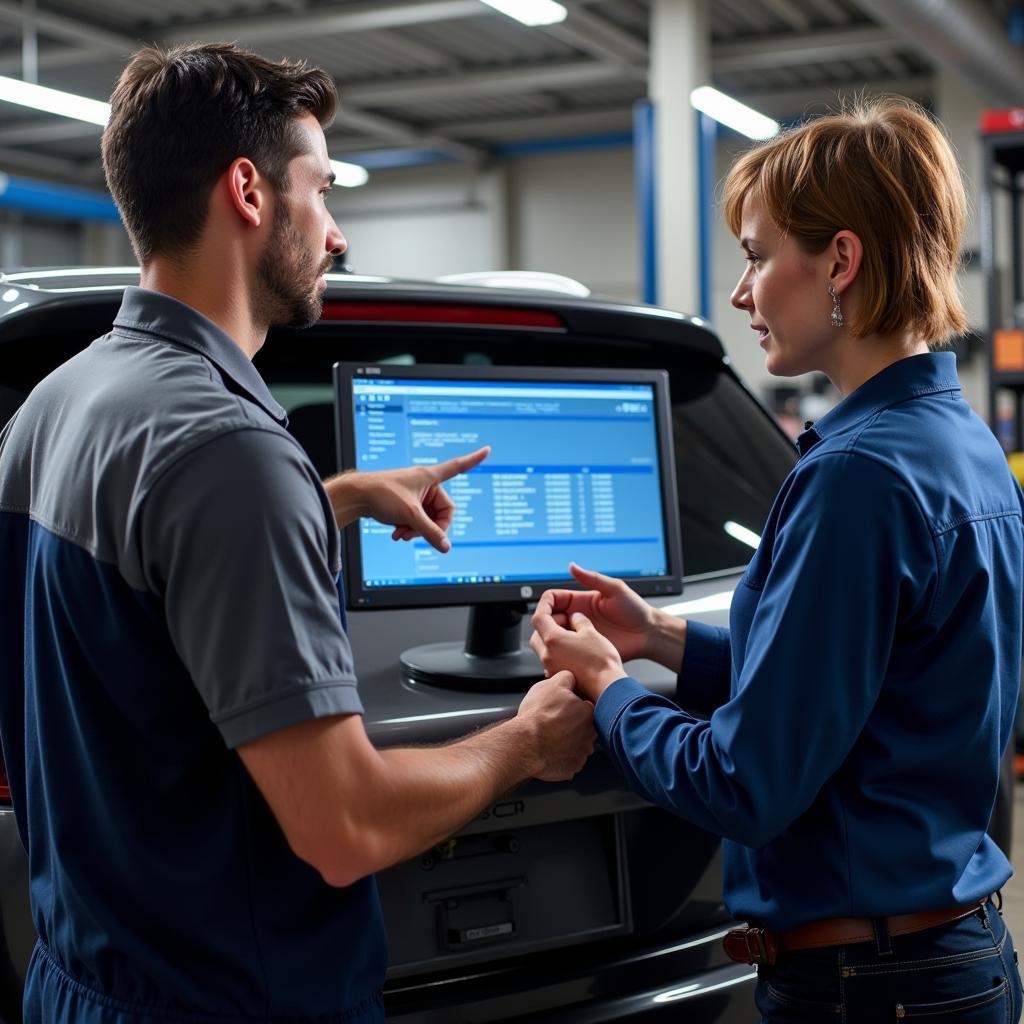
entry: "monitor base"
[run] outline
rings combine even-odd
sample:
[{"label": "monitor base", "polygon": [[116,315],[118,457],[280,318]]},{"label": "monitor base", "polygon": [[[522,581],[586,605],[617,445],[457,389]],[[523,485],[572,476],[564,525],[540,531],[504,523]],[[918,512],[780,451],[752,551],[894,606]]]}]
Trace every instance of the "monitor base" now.
[{"label": "monitor base", "polygon": [[521,647],[516,651],[488,656],[470,655],[461,641],[423,645],[408,649],[401,656],[401,664],[406,675],[415,682],[450,689],[496,692],[522,691],[544,677],[544,670],[534,651]]}]

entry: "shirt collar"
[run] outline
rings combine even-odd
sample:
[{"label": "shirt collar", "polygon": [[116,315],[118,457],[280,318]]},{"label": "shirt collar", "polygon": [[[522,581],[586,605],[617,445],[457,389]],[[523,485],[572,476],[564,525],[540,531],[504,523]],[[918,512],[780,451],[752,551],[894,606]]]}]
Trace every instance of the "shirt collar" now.
[{"label": "shirt collar", "polygon": [[272,396],[266,384],[250,360],[230,336],[208,318],[187,304],[161,293],[137,287],[125,287],[123,301],[113,326],[150,334],[158,338],[193,349],[211,362],[242,392],[282,425],[287,423],[286,411]]},{"label": "shirt collar", "polygon": [[856,389],[814,424],[808,423],[806,430],[797,437],[797,446],[802,457],[822,440],[845,431],[888,407],[911,398],[947,391],[960,391],[960,383],[957,376],[955,354],[951,352],[930,352],[901,359],[885,368]]}]

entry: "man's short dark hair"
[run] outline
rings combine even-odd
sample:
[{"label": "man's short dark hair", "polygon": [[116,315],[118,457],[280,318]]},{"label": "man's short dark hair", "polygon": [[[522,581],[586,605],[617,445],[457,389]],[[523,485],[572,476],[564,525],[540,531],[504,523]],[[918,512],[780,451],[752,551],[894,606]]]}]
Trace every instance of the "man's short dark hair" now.
[{"label": "man's short dark hair", "polygon": [[338,101],[334,82],[326,72],[296,61],[271,61],[228,44],[181,45],[165,51],[151,46],[136,53],[123,72],[113,92],[111,116],[102,138],[102,155],[107,182],[142,266],[156,256],[185,258],[198,241],[205,224],[210,193],[217,179],[237,157],[247,156],[278,192],[286,191],[288,163],[305,150],[295,120],[310,112],[325,128],[334,117]]}]

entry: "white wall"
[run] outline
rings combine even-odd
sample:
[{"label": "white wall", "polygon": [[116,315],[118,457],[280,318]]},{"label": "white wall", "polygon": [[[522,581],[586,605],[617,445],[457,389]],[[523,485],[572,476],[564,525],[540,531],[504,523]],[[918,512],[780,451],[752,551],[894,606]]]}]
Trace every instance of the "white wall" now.
[{"label": "white wall", "polygon": [[349,244],[348,262],[357,273],[394,277],[430,278],[452,273],[507,268],[506,193],[503,169],[477,170],[454,162],[428,166],[372,172],[369,184],[356,189],[335,189],[330,208]]},{"label": "white wall", "polygon": [[536,155],[509,161],[510,265],[517,269],[540,270],[564,274],[585,283],[593,292],[634,302],[641,291],[633,171],[633,154],[630,146],[610,148]]},{"label": "white wall", "polygon": [[376,275],[420,278],[480,270],[525,269],[561,273],[580,280],[596,292],[634,301],[640,291],[631,147],[625,146],[581,152],[542,154],[503,161],[480,171],[453,163],[373,172],[366,187],[333,192],[331,208],[350,245],[348,260],[356,272]]}]

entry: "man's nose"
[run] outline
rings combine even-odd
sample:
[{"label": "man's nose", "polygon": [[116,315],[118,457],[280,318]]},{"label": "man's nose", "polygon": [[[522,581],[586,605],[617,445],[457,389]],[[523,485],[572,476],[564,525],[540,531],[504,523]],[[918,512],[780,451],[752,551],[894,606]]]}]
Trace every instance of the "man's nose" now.
[{"label": "man's nose", "polygon": [[330,219],[326,240],[326,251],[335,256],[341,256],[347,249],[347,242],[344,236],[333,219]]}]

